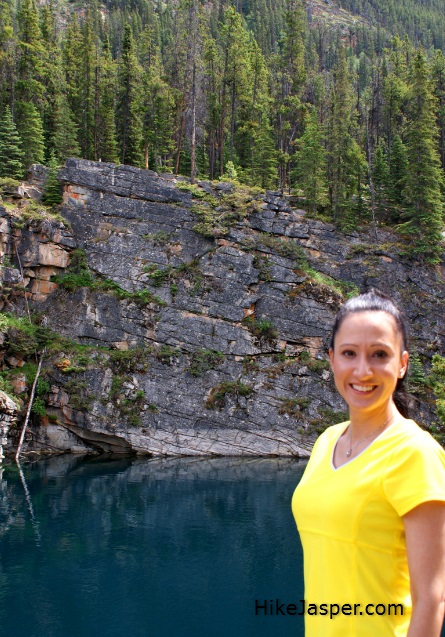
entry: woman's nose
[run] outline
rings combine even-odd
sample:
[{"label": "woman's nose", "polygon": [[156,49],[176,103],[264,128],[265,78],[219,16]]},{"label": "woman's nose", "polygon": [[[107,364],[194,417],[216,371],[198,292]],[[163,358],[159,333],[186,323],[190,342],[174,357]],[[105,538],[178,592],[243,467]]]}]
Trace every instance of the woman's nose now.
[{"label": "woman's nose", "polygon": [[370,362],[366,356],[360,356],[356,358],[356,375],[360,378],[368,377],[372,375],[372,371],[371,367]]}]

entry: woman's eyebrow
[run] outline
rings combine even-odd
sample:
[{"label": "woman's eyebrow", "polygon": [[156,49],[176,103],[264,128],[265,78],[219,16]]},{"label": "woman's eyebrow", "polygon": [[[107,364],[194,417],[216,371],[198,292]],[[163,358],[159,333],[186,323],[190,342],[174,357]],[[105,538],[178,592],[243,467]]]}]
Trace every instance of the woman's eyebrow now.
[{"label": "woman's eyebrow", "polygon": [[[389,348],[393,347],[388,343],[383,341],[377,341],[379,342],[372,343],[371,342],[370,347],[384,347]],[[338,346],[341,347],[360,347],[360,344],[356,343],[354,343],[344,342],[346,343],[340,342]]]}]

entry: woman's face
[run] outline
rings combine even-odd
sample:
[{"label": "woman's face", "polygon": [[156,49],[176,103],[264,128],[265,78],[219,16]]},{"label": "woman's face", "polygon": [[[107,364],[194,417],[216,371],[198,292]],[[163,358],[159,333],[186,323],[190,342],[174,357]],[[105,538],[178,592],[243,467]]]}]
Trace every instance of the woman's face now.
[{"label": "woman's face", "polygon": [[408,361],[408,353],[402,350],[402,339],[393,316],[383,311],[364,311],[347,314],[335,336],[334,349],[329,351],[331,364],[337,389],[352,411],[383,413],[391,403],[397,380],[405,374]]}]

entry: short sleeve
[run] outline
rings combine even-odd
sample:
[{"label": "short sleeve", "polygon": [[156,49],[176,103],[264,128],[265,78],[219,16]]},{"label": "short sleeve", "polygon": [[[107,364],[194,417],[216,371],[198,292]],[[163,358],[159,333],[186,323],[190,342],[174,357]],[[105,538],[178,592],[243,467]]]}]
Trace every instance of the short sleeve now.
[{"label": "short sleeve", "polygon": [[428,501],[445,501],[445,451],[426,431],[402,442],[394,451],[388,464],[383,483],[383,487],[386,497],[401,517],[417,506]]}]

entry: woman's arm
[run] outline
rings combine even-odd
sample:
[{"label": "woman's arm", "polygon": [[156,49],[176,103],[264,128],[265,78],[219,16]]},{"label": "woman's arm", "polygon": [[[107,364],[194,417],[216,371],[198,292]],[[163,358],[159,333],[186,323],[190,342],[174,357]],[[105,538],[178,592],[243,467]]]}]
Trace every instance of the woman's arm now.
[{"label": "woman's arm", "polygon": [[444,617],[445,603],[445,503],[435,501],[423,503],[407,513],[403,518],[405,530],[408,564],[410,576],[413,611],[407,637],[440,637],[441,629]]}]

